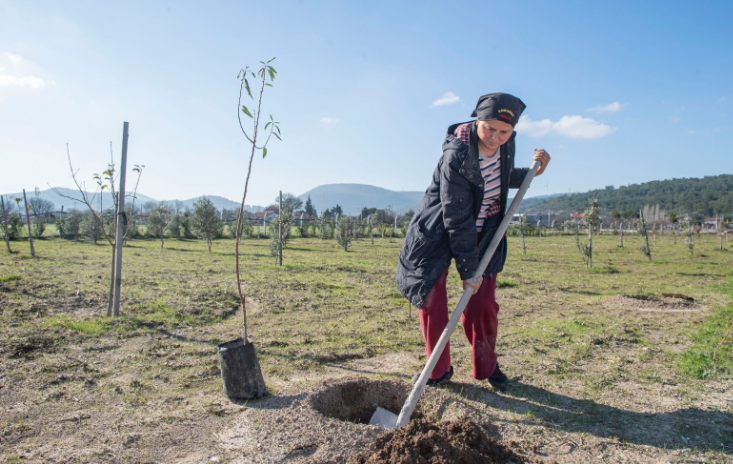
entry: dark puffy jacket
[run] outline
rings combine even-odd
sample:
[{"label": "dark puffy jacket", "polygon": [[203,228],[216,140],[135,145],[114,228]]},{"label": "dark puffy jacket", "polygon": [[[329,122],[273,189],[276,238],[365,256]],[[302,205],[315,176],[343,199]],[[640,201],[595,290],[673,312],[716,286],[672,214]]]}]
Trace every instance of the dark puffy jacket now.
[{"label": "dark puffy jacket", "polygon": [[[470,147],[453,135],[459,123],[450,126],[443,147],[443,154],[434,172],[432,180],[411,221],[399,257],[397,272],[397,283],[399,291],[416,307],[421,308],[427,295],[454,258],[462,281],[471,278],[478,268],[479,262],[502,218],[506,209],[508,188],[519,188],[527,172],[527,168],[514,169],[515,132],[501,148],[501,180],[500,213],[486,221],[480,236],[480,246],[476,231],[476,223],[483,197],[484,180],[480,171],[476,127],[475,123],[471,126]],[[483,275],[488,277],[502,271],[507,251],[504,237]]]}]

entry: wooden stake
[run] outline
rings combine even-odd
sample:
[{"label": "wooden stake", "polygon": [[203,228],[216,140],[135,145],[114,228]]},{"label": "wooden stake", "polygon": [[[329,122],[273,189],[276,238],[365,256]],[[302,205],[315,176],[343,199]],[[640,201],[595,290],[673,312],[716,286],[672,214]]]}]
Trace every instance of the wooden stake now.
[{"label": "wooden stake", "polygon": [[115,248],[116,246],[115,269],[115,284],[113,306],[113,316],[119,316],[121,292],[122,246],[126,224],[126,220],[124,208],[125,192],[126,169],[129,129],[129,122],[123,122],[123,133],[120,176],[120,182],[118,192],[119,198],[117,208]]}]

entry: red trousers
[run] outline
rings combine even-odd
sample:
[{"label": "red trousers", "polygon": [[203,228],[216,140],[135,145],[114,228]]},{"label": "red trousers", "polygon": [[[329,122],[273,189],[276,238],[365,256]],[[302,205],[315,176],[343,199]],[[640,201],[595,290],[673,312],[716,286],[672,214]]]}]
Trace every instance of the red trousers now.
[{"label": "red trousers", "polygon": [[[499,306],[495,300],[496,274],[490,279],[484,279],[479,291],[471,297],[462,316],[462,324],[465,335],[472,346],[473,375],[475,379],[482,380],[486,379],[493,374],[497,361],[495,350],[497,331]],[[421,328],[426,342],[426,350],[429,358],[449,320],[447,302],[446,281],[448,270],[446,270],[428,295],[420,311]],[[450,344],[448,343],[440,357],[430,377],[437,380],[450,370]]]}]

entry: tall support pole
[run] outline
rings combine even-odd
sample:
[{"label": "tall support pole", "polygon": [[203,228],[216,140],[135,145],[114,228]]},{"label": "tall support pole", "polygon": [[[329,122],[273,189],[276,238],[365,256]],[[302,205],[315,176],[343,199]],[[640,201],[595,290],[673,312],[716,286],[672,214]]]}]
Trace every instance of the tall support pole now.
[{"label": "tall support pole", "polygon": [[[112,245],[110,285],[108,299],[108,306],[107,315],[108,317],[112,315],[114,300],[115,271],[116,253],[116,245]],[[115,230],[116,232],[116,227],[119,209],[119,192],[115,192],[115,203],[116,207],[115,212]]]},{"label": "tall support pole", "polygon": [[282,266],[282,254],[283,232],[283,227],[282,222],[283,216],[282,193],[280,190],[279,195],[279,222],[278,220],[279,225],[278,236],[279,236],[278,241],[278,250],[279,266]]},{"label": "tall support pole", "polygon": [[25,211],[28,231],[28,237],[30,246],[30,250],[31,256],[35,257],[35,253],[33,241],[32,236],[31,223],[28,206],[26,192],[23,188],[23,195],[25,207]]},{"label": "tall support pole", "polygon": [[115,266],[115,283],[113,309],[113,316],[119,316],[121,289],[122,247],[124,232],[126,225],[126,220],[124,207],[125,195],[126,165],[127,160],[128,138],[129,122],[123,122],[123,133],[119,188],[118,191],[119,198],[117,208],[116,233],[115,245],[116,249]]}]

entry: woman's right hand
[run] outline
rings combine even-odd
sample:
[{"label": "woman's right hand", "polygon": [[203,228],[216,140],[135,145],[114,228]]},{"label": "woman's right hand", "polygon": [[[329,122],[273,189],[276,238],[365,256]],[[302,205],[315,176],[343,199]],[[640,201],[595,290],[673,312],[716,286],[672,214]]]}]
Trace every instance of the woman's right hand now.
[{"label": "woman's right hand", "polygon": [[468,279],[463,281],[463,286],[464,292],[467,287],[472,287],[473,291],[472,295],[476,294],[480,287],[482,283],[483,279],[483,277],[479,277],[477,281],[475,282],[474,283],[473,279]]}]

